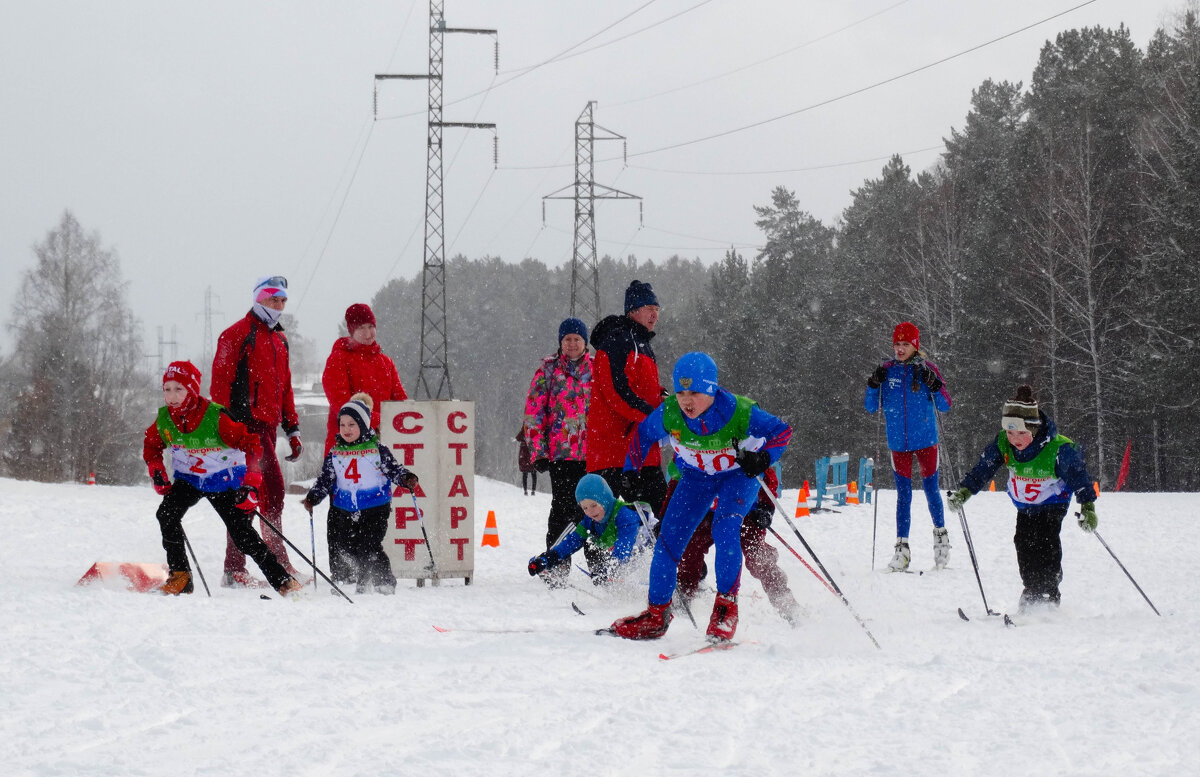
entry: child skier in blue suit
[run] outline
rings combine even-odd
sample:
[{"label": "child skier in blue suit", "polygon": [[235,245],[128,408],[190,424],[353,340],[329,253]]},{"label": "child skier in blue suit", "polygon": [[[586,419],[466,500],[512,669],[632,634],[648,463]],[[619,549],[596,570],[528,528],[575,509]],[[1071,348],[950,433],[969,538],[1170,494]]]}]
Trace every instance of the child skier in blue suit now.
[{"label": "child skier in blue suit", "polygon": [[901,322],[893,331],[893,347],[896,358],[879,365],[867,381],[864,406],[869,413],[883,412],[897,491],[895,554],[888,566],[889,571],[904,571],[912,558],[908,540],[911,520],[912,478],[914,459],[921,470],[922,484],[933,522],[935,566],[942,569],[948,562],[950,545],[938,481],[938,432],[936,411],[947,412],[951,405],[951,399],[939,370],[920,350],[920,330],[911,322]]},{"label": "child skier in blue suit", "polygon": [[665,633],[673,616],[670,609],[676,583],[678,564],[695,530],[713,504],[712,535],[715,547],[715,573],[718,592],[706,634],[711,642],[728,641],[734,636],[738,619],[737,597],[743,560],[739,533],[744,516],[756,504],[759,487],[757,478],[779,459],[791,437],[791,426],[759,408],[752,400],[732,394],[718,385],[716,363],[706,353],[694,352],[682,356],[673,369],[675,395],[667,399],[636,427],[630,443],[624,470],[638,472],[647,453],[659,440],[668,439],[675,452],[675,463],[682,475],[665,512],[650,569],[648,608],[642,613],[615,621],[610,628],[615,635],[629,639],[656,639]]},{"label": "child skier in blue suit", "polygon": [[607,482],[599,474],[591,473],[581,478],[575,489],[575,498],[585,516],[568,531],[546,552],[530,559],[528,569],[531,576],[541,573],[582,548],[592,534],[594,544],[610,550],[611,555],[602,568],[593,571],[592,582],[597,585],[611,582],[617,574],[619,568],[629,562],[637,548],[641,521],[634,509],[615,497]]},{"label": "child skier in blue suit", "polygon": [[391,594],[395,592],[396,580],[383,546],[391,512],[392,484],[412,490],[418,485],[418,477],[396,461],[388,446],[380,442],[370,423],[374,401],[367,393],[356,393],[339,410],[336,443],[325,457],[320,474],[302,501],[303,507],[310,513],[327,495],[331,496],[328,523],[329,537],[339,537],[340,542],[329,544],[346,548],[349,558],[331,559],[331,569],[348,567],[357,583],[356,593],[367,593],[373,585],[378,593]]}]

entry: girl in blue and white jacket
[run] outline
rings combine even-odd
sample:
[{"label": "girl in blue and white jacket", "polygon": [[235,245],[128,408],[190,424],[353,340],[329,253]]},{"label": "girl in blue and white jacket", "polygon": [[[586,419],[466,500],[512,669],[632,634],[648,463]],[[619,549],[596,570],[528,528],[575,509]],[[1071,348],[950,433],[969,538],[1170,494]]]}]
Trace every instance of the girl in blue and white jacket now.
[{"label": "girl in blue and white jacket", "polygon": [[911,520],[912,478],[914,459],[920,468],[922,483],[933,522],[935,566],[942,569],[948,561],[950,548],[938,478],[938,430],[936,413],[950,410],[951,399],[939,369],[920,350],[920,330],[911,322],[903,322],[895,327],[893,334],[894,359],[886,361],[876,368],[867,381],[864,406],[869,413],[883,412],[897,491],[896,525],[897,537],[894,556],[888,566],[889,571],[902,571],[908,568],[911,557],[908,540]]}]

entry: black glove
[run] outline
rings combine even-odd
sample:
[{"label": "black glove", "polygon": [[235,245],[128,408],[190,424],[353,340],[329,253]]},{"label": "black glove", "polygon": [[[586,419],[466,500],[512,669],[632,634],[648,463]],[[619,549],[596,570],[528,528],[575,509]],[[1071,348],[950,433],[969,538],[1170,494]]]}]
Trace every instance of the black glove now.
[{"label": "black glove", "polygon": [[764,473],[771,465],[769,454],[765,451],[751,451],[739,449],[735,457],[736,461],[748,478],[749,477],[754,478]]},{"label": "black glove", "polygon": [[943,385],[942,380],[937,375],[935,371],[926,363],[922,363],[919,372],[920,380],[928,387],[931,392],[935,393],[941,389]]},{"label": "black glove", "polygon": [[887,374],[887,370],[882,364],[878,366],[867,380],[867,386],[874,389],[878,389],[886,378]]},{"label": "black glove", "polygon": [[414,473],[408,470],[400,479],[400,485],[411,492],[414,492],[419,482],[418,476]]},{"label": "black glove", "polygon": [[553,566],[561,560],[559,554],[553,550],[549,550],[544,553],[529,560],[528,569],[530,575],[535,576],[551,566]]},{"label": "black glove", "polygon": [[534,467],[537,472],[546,473],[550,468],[550,460],[545,458],[539,458],[534,461]]},{"label": "black glove", "polygon": [[773,508],[763,505],[760,503],[751,509],[746,516],[745,521],[749,526],[764,530],[769,529],[772,523],[773,515]]}]

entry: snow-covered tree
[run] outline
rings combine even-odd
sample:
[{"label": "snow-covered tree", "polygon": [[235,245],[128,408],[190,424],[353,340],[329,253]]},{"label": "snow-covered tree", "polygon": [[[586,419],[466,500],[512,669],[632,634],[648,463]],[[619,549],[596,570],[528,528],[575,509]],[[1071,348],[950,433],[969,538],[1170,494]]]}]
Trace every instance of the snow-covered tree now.
[{"label": "snow-covered tree", "polygon": [[3,469],[8,475],[23,479],[84,482],[93,471],[100,481],[131,483],[145,471],[140,459],[141,431],[152,421],[157,386],[144,369],[140,328],[125,302],[125,288],[115,252],[102,248],[98,233],[87,234],[68,210],[43,242],[34,247],[35,266],[24,273],[9,322],[17,340],[11,362],[16,393],[5,404],[8,428],[3,453]]}]

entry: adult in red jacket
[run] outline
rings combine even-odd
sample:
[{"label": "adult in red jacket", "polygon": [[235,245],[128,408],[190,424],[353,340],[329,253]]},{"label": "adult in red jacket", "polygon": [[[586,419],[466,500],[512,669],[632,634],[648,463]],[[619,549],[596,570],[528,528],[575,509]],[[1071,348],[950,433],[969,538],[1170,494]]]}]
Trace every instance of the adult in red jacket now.
[{"label": "adult in red jacket", "polygon": [[[376,340],[376,320],[370,306],[357,302],[346,309],[345,318],[349,336],[337,340],[326,363],[322,378],[322,385],[330,406],[325,447],[326,457],[336,443],[340,412],[353,395],[360,392],[368,394],[373,400],[370,423],[372,429],[378,430],[380,422],[380,406],[383,401],[408,399],[392,360],[382,352]],[[330,574],[336,582],[355,583],[354,577],[359,566],[356,561],[355,538],[358,528],[348,520],[331,520],[326,524]]]},{"label": "adult in red jacket", "polygon": [[[282,425],[292,449],[287,461],[296,461],[303,450],[291,382],[288,341],[278,321],[287,302],[287,280],[281,276],[269,276],[258,279],[253,290],[253,306],[246,316],[229,327],[219,336],[212,369],[211,395],[214,402],[225,407],[233,419],[245,425],[248,431],[258,436],[262,451],[257,467],[262,474],[260,490],[260,513],[282,531],[284,484],[275,450],[278,427]],[[228,536],[222,585],[229,587],[252,585],[254,581],[246,572],[245,556]],[[285,545],[276,533],[263,525],[261,533],[269,548],[292,577],[298,574],[289,561]]]},{"label": "adult in red jacket", "polygon": [[650,284],[633,279],[625,293],[625,315],[605,317],[592,331],[592,342],[596,348],[593,364],[593,381],[587,421],[586,469],[601,475],[625,502],[644,501],[658,510],[665,496],[666,483],[661,470],[661,458],[657,446],[651,450],[636,473],[622,473],[631,437],[638,424],[660,404],[665,393],[660,383],[657,363],[650,343],[659,315],[658,300]]},{"label": "adult in red jacket", "polygon": [[402,401],[408,398],[392,359],[383,353],[376,339],[376,320],[370,306],[358,302],[346,309],[345,318],[349,335],[336,341],[327,360],[322,377],[322,385],[330,406],[325,447],[325,455],[333,447],[338,431],[338,416],[340,408],[356,393],[368,393],[374,401],[370,426],[378,431],[380,422],[380,404],[385,401]]}]

